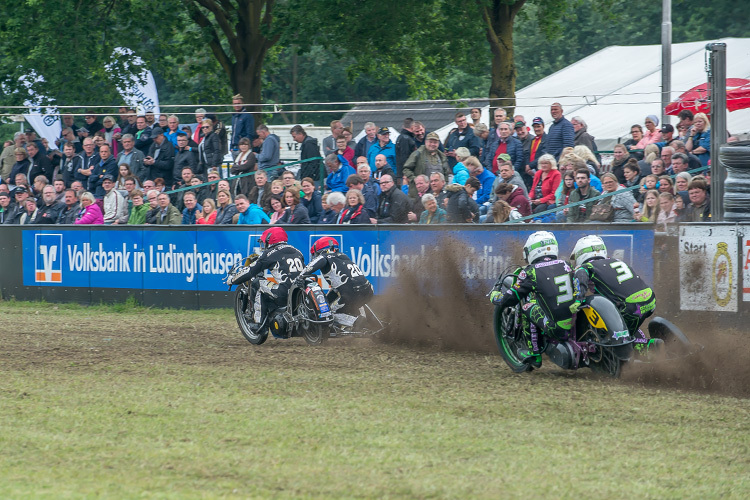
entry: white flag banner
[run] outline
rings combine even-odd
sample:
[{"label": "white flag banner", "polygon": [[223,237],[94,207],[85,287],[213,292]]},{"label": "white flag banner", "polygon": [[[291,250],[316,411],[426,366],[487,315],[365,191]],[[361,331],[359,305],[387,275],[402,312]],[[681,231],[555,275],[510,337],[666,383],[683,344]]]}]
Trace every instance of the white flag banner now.
[{"label": "white flag banner", "polygon": [[48,140],[50,150],[58,149],[55,142],[61,135],[61,122],[60,118],[57,114],[57,108],[52,108],[48,107],[43,110],[39,108],[30,110],[30,114],[25,114],[25,118],[40,138],[44,138]]},{"label": "white flag banner", "polygon": [[50,150],[57,149],[55,142],[61,135],[61,121],[56,107],[53,106],[41,107],[41,103],[45,101],[54,103],[54,99],[48,99],[36,93],[33,89],[34,83],[43,82],[44,78],[33,70],[20,81],[27,87],[29,94],[29,98],[24,101],[24,105],[30,107],[28,111],[24,113],[24,117],[40,138],[44,138],[48,140]]},{"label": "white flag banner", "polygon": [[126,104],[136,108],[138,116],[152,110],[155,115],[160,114],[158,94],[155,82],[152,74],[149,70],[141,69],[139,73],[135,74],[130,70],[131,66],[142,67],[145,63],[140,57],[136,56],[130,48],[118,47],[114,49],[111,59],[121,62],[119,67],[112,63],[105,66],[107,70],[125,83],[118,89]]}]

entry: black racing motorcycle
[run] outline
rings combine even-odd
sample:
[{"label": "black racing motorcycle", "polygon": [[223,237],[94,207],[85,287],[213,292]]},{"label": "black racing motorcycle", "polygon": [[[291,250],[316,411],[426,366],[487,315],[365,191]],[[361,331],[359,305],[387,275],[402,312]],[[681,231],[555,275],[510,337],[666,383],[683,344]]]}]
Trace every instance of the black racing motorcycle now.
[{"label": "black racing motorcycle", "polygon": [[[619,312],[613,303],[605,297],[594,295],[586,298],[574,320],[574,328],[568,333],[561,337],[540,336],[542,354],[546,353],[551,361],[562,368],[574,370],[585,366],[615,378],[620,375],[622,364],[633,356],[633,340]],[[510,368],[515,372],[520,373],[532,370],[532,366],[522,361],[517,354],[519,349],[527,348],[527,342],[523,330],[521,312],[523,302],[515,306],[503,309],[496,307],[494,315],[494,334],[501,355]],[[507,292],[516,282],[521,268],[517,267],[505,272],[498,281],[502,293]]]},{"label": "black racing motorcycle", "polygon": [[[266,341],[270,332],[276,338],[285,339],[302,336],[309,345],[320,345],[327,340],[333,327],[334,317],[323,291],[315,277],[305,277],[301,287],[293,283],[289,291],[286,305],[271,312],[269,318],[262,318],[260,323],[254,323],[254,306],[257,294],[260,293],[260,282],[264,277],[262,272],[238,286],[234,298],[234,309],[237,322],[243,336],[252,344],[259,345]],[[249,267],[258,259],[258,255],[252,255],[245,260],[244,265]],[[237,265],[228,271],[227,277],[236,271]]]},{"label": "black racing motorcycle", "polygon": [[[338,292],[334,292],[326,295],[329,300],[329,304],[334,317],[334,320],[329,335],[331,337],[363,337],[376,335],[387,328],[388,323],[379,318],[369,304],[364,304],[359,308],[354,320],[354,324],[349,325],[345,323],[344,315],[336,313],[336,305],[339,297]],[[319,278],[315,275],[306,275],[301,277],[306,280],[312,279],[316,280]]]},{"label": "black racing motorcycle", "polygon": [[[585,298],[578,313],[574,317],[574,328],[562,338],[540,337],[542,351],[552,362],[564,369],[574,370],[585,367],[614,378],[619,377],[623,365],[628,362],[652,362],[656,357],[635,357],[633,345],[634,341],[620,313],[614,303],[602,295],[590,295]],[[501,356],[514,372],[520,373],[532,370],[532,366],[523,362],[517,355],[518,350],[527,348],[527,342],[523,331],[521,314],[522,302],[515,306],[503,309],[496,307],[494,315],[494,334]],[[663,340],[662,360],[669,360],[691,355],[701,349],[700,345],[694,344],[672,323],[660,317],[653,317],[648,326],[650,338]],[[496,284],[504,294],[516,283],[521,267],[514,267],[505,271]]]}]

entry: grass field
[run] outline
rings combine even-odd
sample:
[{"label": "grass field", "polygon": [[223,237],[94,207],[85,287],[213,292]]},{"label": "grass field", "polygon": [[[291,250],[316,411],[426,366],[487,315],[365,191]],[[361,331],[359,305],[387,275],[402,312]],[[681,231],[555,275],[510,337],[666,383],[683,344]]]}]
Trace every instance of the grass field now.
[{"label": "grass field", "polygon": [[185,311],[0,302],[0,498],[656,498],[750,498],[750,404],[747,399],[657,388],[593,378],[588,370],[570,373],[548,366],[533,374],[513,375],[494,353],[460,353],[384,344],[368,339],[336,339],[317,349],[299,340],[270,340],[259,348],[242,339],[230,310]]}]

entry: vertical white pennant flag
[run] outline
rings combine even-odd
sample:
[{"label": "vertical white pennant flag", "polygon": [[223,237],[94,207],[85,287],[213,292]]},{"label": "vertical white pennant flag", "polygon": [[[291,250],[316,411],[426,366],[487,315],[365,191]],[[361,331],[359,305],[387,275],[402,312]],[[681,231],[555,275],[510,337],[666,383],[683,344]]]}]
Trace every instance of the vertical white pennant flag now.
[{"label": "vertical white pennant flag", "polygon": [[43,96],[36,93],[33,89],[33,84],[39,82],[43,82],[44,78],[37,74],[35,70],[31,70],[25,77],[21,78],[23,85],[27,87],[29,95],[28,99],[24,100],[24,105],[29,107],[28,111],[24,113],[24,117],[40,138],[46,138],[49,144],[50,149],[56,149],[55,140],[59,138],[61,133],[61,121],[56,107],[52,106],[48,106],[42,109],[41,104],[43,101],[54,102],[54,99],[48,99]]},{"label": "vertical white pennant flag", "polygon": [[148,111],[152,111],[156,115],[160,114],[158,94],[154,79],[152,74],[149,70],[143,69],[137,76],[128,71],[131,65],[142,66],[144,63],[142,59],[134,54],[131,49],[123,47],[118,47],[113,50],[112,59],[125,59],[124,63],[125,73],[117,73],[117,70],[112,63],[105,66],[110,73],[115,74],[124,82],[118,89],[126,104],[135,108],[138,115],[142,115]]}]

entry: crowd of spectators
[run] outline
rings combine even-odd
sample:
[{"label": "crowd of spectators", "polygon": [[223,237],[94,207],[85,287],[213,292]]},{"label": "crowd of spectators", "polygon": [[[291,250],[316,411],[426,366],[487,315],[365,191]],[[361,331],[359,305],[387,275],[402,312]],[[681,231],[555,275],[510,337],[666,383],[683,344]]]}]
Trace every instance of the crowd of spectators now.
[{"label": "crowd of spectators", "polygon": [[[503,108],[494,109],[491,125],[481,123],[479,110],[455,113],[455,126],[442,142],[437,133],[427,131],[422,123],[407,117],[394,143],[389,127],[366,122],[362,139],[353,141],[353,132],[336,119],[331,124],[331,134],[320,144],[298,124],[291,128],[291,137],[300,144],[302,162],[297,169],[286,170],[279,160],[280,139],[263,124],[256,126],[240,95],[234,96],[230,131],[216,115],[197,108],[194,123],[182,125],[176,115],[146,113],[138,117],[133,109],[119,108],[119,121],[112,116],[85,115],[83,124],[76,124],[73,116],[63,115],[63,131],[53,146],[37,138],[33,130],[17,134],[5,144],[0,159],[0,224],[185,224],[398,224],[499,223],[522,218],[528,222],[639,222],[710,221],[710,124],[706,115],[682,111],[676,128],[668,124],[659,128],[659,119],[654,114],[630,128],[630,139],[614,147],[612,162],[604,166],[595,141],[582,117],[566,118],[561,104],[552,104],[550,124],[535,116],[529,127],[523,115],[510,119]],[[231,179],[221,179],[222,163],[231,152]],[[701,176],[687,173],[702,168]]]}]

